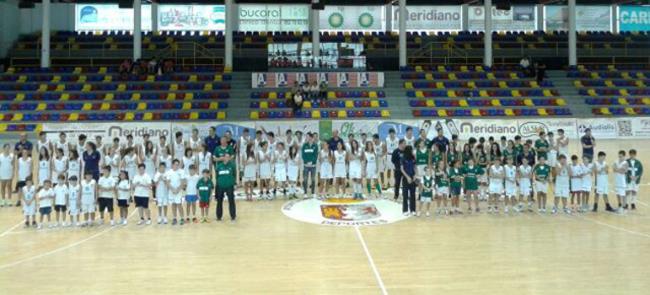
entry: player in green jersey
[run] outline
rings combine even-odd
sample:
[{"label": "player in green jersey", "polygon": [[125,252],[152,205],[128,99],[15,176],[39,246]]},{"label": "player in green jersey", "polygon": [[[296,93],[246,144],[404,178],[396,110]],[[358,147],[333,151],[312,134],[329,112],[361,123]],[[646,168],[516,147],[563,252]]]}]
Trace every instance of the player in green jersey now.
[{"label": "player in green jersey", "polygon": [[432,151],[429,153],[430,157],[429,162],[429,166],[436,168],[438,167],[438,163],[442,161],[443,159],[443,155],[440,151],[438,146],[433,144],[430,150]]},{"label": "player in green jersey", "polygon": [[462,214],[462,213],[459,207],[459,198],[461,193],[461,189],[463,184],[463,174],[461,168],[461,164],[460,160],[456,160],[458,161],[451,162],[451,167],[448,174],[450,180],[451,202],[452,209],[452,213]]},{"label": "player in green jersey", "polygon": [[426,206],[425,216],[430,217],[430,209],[433,196],[435,188],[434,189],[435,183],[435,178],[432,171],[431,167],[425,166],[424,170],[424,174],[422,177],[422,189],[420,197],[420,210],[417,215],[419,217]]},{"label": "player in green jersey", "polygon": [[535,191],[537,192],[538,204],[538,213],[546,213],[546,207],[548,188],[549,181],[551,174],[552,168],[546,164],[546,160],[544,157],[540,157],[538,163],[533,170],[533,178],[535,182]]},{"label": "player in green jersey", "polygon": [[[447,206],[449,195],[449,179],[445,167],[444,162],[440,161],[437,166],[435,174],[436,194],[437,214],[448,214]],[[441,201],[443,206],[441,208]]]},{"label": "player in green jersey", "polygon": [[479,175],[483,174],[483,169],[479,166],[475,165],[475,161],[473,158],[469,158],[467,165],[463,166],[462,172],[464,176],[464,188],[467,202],[468,206],[468,212],[472,213],[472,207],[471,202],[473,198],[475,206],[476,213],[480,211],[479,206],[479,198],[478,193],[479,187],[479,183],[478,179]]},{"label": "player in green jersey", "polygon": [[544,131],[540,131],[539,135],[539,139],[536,140],[534,144],[535,149],[537,152],[537,156],[538,158],[543,157],[547,160],[547,155],[550,145],[546,137],[546,135]]}]

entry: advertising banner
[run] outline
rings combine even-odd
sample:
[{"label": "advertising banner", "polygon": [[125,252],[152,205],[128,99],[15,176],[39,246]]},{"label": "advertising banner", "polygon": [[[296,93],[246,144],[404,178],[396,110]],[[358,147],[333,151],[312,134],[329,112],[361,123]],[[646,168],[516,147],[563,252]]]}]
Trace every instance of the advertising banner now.
[{"label": "advertising banner", "polygon": [[[578,5],[576,8],[576,27],[577,31],[611,31],[611,6],[591,6],[593,5],[584,6]],[[545,6],[545,31],[568,31],[568,6]]]},{"label": "advertising banner", "polygon": [[566,138],[579,138],[578,130],[575,119],[551,119],[523,118],[517,120],[518,124],[518,134],[524,139],[536,139],[540,131],[549,132],[554,132],[557,136],[557,130],[560,129],[564,130]]},{"label": "advertising banner", "polygon": [[[133,29],[134,18],[133,17],[133,9],[120,9],[118,4],[75,4],[75,31],[92,31],[96,30],[100,31],[121,30],[129,31]],[[150,31],[152,27],[151,14],[151,5],[142,5],[141,20],[142,30],[146,31]]]},{"label": "advertising banner", "polygon": [[619,27],[620,31],[650,31],[650,6],[619,6]]},{"label": "advertising banner", "polygon": [[[532,31],[536,30],[536,6],[512,6],[510,10],[499,10],[492,6],[492,27],[494,31]],[[469,31],[484,31],[484,16],[485,10],[483,6],[470,6],[468,15],[469,21]]]},{"label": "advertising banner", "polygon": [[618,137],[618,130],[617,121],[614,119],[605,119],[595,118],[593,119],[581,119],[577,120],[577,125],[579,136],[582,136],[587,128],[590,128],[592,134],[595,138],[606,139],[614,139]]},{"label": "advertising banner", "polygon": [[329,73],[297,72],[286,73],[280,72],[278,73],[252,73],[252,88],[281,88],[292,87],[296,81],[300,83],[306,81],[320,83],[324,81],[331,87],[347,88],[348,87],[354,88],[371,87],[384,87],[384,72],[333,72]]},{"label": "advertising banner", "polygon": [[324,10],[319,13],[319,26],[321,30],[350,30],[361,31],[384,30],[385,6],[326,6]]},{"label": "advertising banner", "polygon": [[225,5],[159,5],[158,12],[158,29],[170,31],[178,30],[191,31],[201,31],[205,30],[216,31],[223,31],[225,28]]},{"label": "advertising banner", "polygon": [[79,135],[85,134],[89,141],[95,142],[96,136],[101,136],[103,144],[111,144],[113,138],[120,138],[121,142],[125,142],[126,135],[133,135],[135,143],[142,143],[142,138],[145,134],[149,134],[151,139],[154,143],[158,143],[158,139],[162,134],[169,140],[173,139],[170,122],[149,122],[145,124],[135,122],[131,123],[117,122],[111,123],[51,123],[43,124],[43,130],[46,134],[47,138],[52,141],[58,140],[60,131],[66,133],[69,142],[76,143]]},{"label": "advertising banner", "polygon": [[[407,15],[406,24],[407,30],[428,31],[460,31],[462,28],[462,15],[461,6],[407,6]],[[392,30],[397,31],[399,26],[399,6],[392,6]]]},{"label": "advertising banner", "polygon": [[305,31],[309,30],[309,21],[310,7],[307,5],[283,5],[271,4],[267,5],[259,4],[240,4],[238,7],[239,25],[239,31]]},{"label": "advertising banner", "polygon": [[361,134],[365,133],[370,140],[374,134],[377,133],[380,122],[375,120],[369,121],[365,120],[361,120],[357,121],[355,120],[345,121],[337,120],[332,122],[332,130],[339,130],[339,136],[345,139],[347,139],[350,134],[353,134],[355,139],[359,140],[361,138]]}]

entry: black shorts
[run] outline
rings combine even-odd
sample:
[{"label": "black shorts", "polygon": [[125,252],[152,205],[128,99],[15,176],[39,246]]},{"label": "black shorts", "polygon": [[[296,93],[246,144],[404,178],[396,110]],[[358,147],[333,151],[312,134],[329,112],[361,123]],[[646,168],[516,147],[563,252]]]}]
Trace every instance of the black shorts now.
[{"label": "black shorts", "polygon": [[64,205],[55,205],[55,211],[58,212],[67,212],[67,207]]},{"label": "black shorts", "polygon": [[461,188],[459,187],[451,187],[451,196],[455,196],[453,197],[459,196],[461,192]]},{"label": "black shorts", "polygon": [[128,201],[129,200],[122,200],[118,199],[117,204],[118,202],[118,207],[124,208],[129,206]]},{"label": "black shorts", "polygon": [[98,198],[99,210],[99,212],[104,212],[106,208],[108,211],[109,212],[113,212],[113,209],[114,203],[112,198]]},{"label": "black shorts", "polygon": [[141,207],[145,209],[148,209],[149,199],[148,197],[143,197],[135,196],[134,198],[136,206],[137,207]]},{"label": "black shorts", "polygon": [[26,186],[26,181],[18,181],[16,184],[16,191],[20,191],[22,188]]}]

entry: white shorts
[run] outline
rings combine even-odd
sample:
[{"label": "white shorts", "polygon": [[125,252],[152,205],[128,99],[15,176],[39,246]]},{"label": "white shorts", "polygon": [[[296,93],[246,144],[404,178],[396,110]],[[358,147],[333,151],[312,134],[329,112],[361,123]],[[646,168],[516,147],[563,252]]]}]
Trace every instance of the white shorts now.
[{"label": "white shorts", "polygon": [[554,192],[554,197],[561,198],[568,198],[569,196],[570,187],[566,185],[559,185],[561,186],[556,185]]},{"label": "white shorts", "polygon": [[349,177],[352,179],[360,179],[361,177],[361,165],[357,163],[353,163],[349,165]]},{"label": "white shorts", "polygon": [[365,176],[366,179],[378,179],[377,167],[375,166],[370,165],[366,167]]},{"label": "white shorts", "polygon": [[591,192],[593,188],[593,184],[591,176],[590,178],[582,178],[582,191],[587,192]]},{"label": "white shorts", "polygon": [[377,171],[383,173],[383,172],[386,168],[385,162],[385,158],[383,157],[377,157]]},{"label": "white shorts", "polygon": [[85,203],[87,204],[82,203],[81,205],[81,209],[82,213],[94,213],[95,211],[95,204],[93,203]]},{"label": "white shorts", "polygon": [[417,175],[416,173],[417,177],[416,178],[421,180],[425,174],[425,169],[426,165],[417,165],[416,167]]},{"label": "white shorts", "polygon": [[631,191],[637,193],[639,190],[639,185],[635,182],[629,182],[627,186],[627,191]]},{"label": "white shorts", "polygon": [[184,194],[182,190],[177,194],[174,194],[174,193],[170,191],[169,194],[169,200],[171,204],[178,204],[176,205],[182,204],[182,202],[184,198]]},{"label": "white shorts", "polygon": [[170,204],[169,199],[169,195],[167,194],[163,194],[165,195],[156,195],[156,202],[157,206],[167,206]]},{"label": "white shorts", "polygon": [[385,160],[384,167],[385,165],[385,170],[395,170],[395,166],[394,165],[391,161],[391,160],[390,156],[387,156]]},{"label": "white shorts", "polygon": [[249,182],[251,181],[255,181],[256,179],[256,175],[257,169],[256,165],[249,165],[251,164],[244,166],[244,170],[243,181]]},{"label": "white shorts", "polygon": [[489,193],[492,194],[503,194],[504,190],[504,186],[503,183],[499,182],[490,182],[489,185]]},{"label": "white shorts", "polygon": [[528,179],[521,179],[519,185],[519,189],[521,194],[525,196],[527,196],[531,193],[532,189],[530,180]]},{"label": "white shorts", "polygon": [[334,171],[334,177],[337,178],[345,178],[347,177],[346,173],[346,169],[345,165],[341,164],[335,164]]},{"label": "white shorts", "polygon": [[259,175],[260,179],[266,180],[271,179],[272,172],[271,171],[271,167],[270,163],[261,163],[259,167]]},{"label": "white shorts", "polygon": [[596,193],[600,195],[607,195],[609,192],[609,185],[607,176],[605,174],[605,177],[597,177],[596,184]]},{"label": "white shorts", "polygon": [[282,165],[278,165],[280,166],[276,166],[274,172],[274,180],[277,182],[283,182],[287,181],[287,175],[286,166]]},{"label": "white shorts", "polygon": [[299,171],[299,167],[297,166],[292,165],[288,165],[287,170],[287,176],[288,180],[292,182],[296,182],[298,179]]},{"label": "white shorts", "polygon": [[31,216],[35,215],[36,210],[35,209],[35,202],[31,203],[33,204],[27,206],[23,205],[22,209],[25,216]]},{"label": "white shorts", "polygon": [[332,167],[331,163],[327,162],[323,163],[321,163],[319,173],[320,171],[320,179],[331,179],[333,178],[332,171]]},{"label": "white shorts", "polygon": [[515,182],[511,182],[507,181],[505,183],[505,195],[509,197],[513,197],[517,196],[517,186]]},{"label": "white shorts", "polygon": [[574,192],[582,192],[583,190],[583,186],[582,179],[580,178],[571,178],[570,186],[572,194]]},{"label": "white shorts", "polygon": [[627,192],[627,188],[620,187],[616,187],[615,190],[617,196],[625,196]]},{"label": "white shorts", "polygon": [[547,153],[547,165],[549,165],[551,167],[555,167],[557,163],[557,151],[553,150],[552,150]]},{"label": "white shorts", "polygon": [[70,215],[74,216],[79,214],[80,212],[78,211],[80,211],[77,205],[77,201],[75,200],[70,200],[69,206],[68,207],[68,211],[69,215]]},{"label": "white shorts", "polygon": [[431,197],[427,197],[421,196],[420,198],[420,202],[425,203],[430,203],[432,202],[432,198]]},{"label": "white shorts", "polygon": [[535,181],[535,190],[537,193],[541,193],[548,194],[548,183],[539,181]]},{"label": "white shorts", "polygon": [[435,195],[438,196],[449,196],[449,187],[447,186],[443,186],[445,187],[437,187],[436,190]]}]

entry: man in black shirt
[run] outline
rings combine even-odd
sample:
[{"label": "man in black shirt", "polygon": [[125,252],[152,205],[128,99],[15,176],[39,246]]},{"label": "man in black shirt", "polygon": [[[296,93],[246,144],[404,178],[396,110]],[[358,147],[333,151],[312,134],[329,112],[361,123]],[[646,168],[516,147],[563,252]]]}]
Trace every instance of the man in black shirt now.
[{"label": "man in black shirt", "polygon": [[393,151],[391,155],[391,161],[396,169],[394,171],[395,177],[394,199],[397,200],[399,197],[399,193],[403,176],[401,170],[401,164],[406,144],[404,139],[400,139],[398,144],[398,148]]},{"label": "man in black shirt", "polygon": [[585,134],[581,139],[581,143],[583,151],[583,158],[587,157],[591,160],[593,160],[594,153],[594,149],[596,144],[595,138],[592,136],[590,128],[585,129]]},{"label": "man in black shirt", "polygon": [[438,136],[436,137],[432,140],[432,144],[438,146],[439,151],[442,153],[446,153],[448,149],[449,144],[449,140],[444,136],[443,131],[442,129],[438,129]]},{"label": "man in black shirt", "polygon": [[342,139],[339,137],[339,133],[338,130],[333,130],[332,135],[332,139],[331,137],[328,141],[328,145],[331,152],[336,151],[338,143],[344,143]]}]

